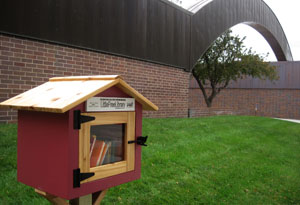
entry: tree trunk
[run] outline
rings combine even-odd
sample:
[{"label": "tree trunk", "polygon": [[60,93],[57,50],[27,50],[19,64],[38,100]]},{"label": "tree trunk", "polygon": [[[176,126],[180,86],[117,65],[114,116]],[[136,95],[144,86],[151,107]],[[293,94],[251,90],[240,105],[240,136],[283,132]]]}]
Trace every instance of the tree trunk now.
[{"label": "tree trunk", "polygon": [[209,109],[212,105],[212,101],[211,103],[208,99],[207,101],[205,101],[207,105],[208,108],[209,106]]},{"label": "tree trunk", "polygon": [[208,97],[205,89],[198,77],[196,73],[195,73],[193,69],[192,73],[198,84],[203,94],[205,102],[207,106],[207,107],[211,107],[211,102]]}]

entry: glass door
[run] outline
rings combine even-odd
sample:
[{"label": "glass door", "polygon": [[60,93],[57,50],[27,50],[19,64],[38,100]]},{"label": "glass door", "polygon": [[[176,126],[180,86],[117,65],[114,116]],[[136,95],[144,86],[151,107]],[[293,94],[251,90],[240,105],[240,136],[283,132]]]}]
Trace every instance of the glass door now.
[{"label": "glass door", "polygon": [[104,112],[102,113],[82,113],[82,115],[94,116],[95,120],[82,124],[79,134],[79,165],[81,172],[95,172],[94,176],[83,181],[80,183],[83,183],[99,179],[130,171],[134,170],[135,156],[135,144],[128,144],[128,141],[135,140],[135,112]]},{"label": "glass door", "polygon": [[126,124],[111,124],[109,125],[92,125],[90,128],[90,167],[95,167],[116,162],[124,161],[124,144],[125,130]]}]

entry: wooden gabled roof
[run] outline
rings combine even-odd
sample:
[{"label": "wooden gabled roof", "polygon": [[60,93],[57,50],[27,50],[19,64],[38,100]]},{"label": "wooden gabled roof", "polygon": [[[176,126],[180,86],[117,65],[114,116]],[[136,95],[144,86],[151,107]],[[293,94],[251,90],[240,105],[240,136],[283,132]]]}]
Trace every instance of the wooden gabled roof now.
[{"label": "wooden gabled roof", "polygon": [[121,76],[115,75],[103,75],[99,76],[85,76],[63,77],[50,78],[49,81],[39,86],[12,98],[0,103],[0,107],[7,107],[15,109],[30,110],[52,112],[59,113],[63,113],[92,97],[104,91],[113,86],[116,86],[129,95],[135,98],[142,105],[144,110],[158,110],[158,107],[122,80]]}]

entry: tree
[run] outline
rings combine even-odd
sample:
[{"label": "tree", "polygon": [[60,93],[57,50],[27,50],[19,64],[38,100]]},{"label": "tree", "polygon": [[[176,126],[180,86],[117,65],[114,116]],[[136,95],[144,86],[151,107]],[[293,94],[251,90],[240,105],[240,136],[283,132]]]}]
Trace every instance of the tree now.
[{"label": "tree", "polygon": [[[211,107],[214,97],[229,85],[230,81],[234,81],[249,76],[256,78],[274,80],[278,79],[276,67],[271,65],[267,62],[264,61],[264,56],[257,54],[250,49],[246,49],[243,43],[245,37],[241,39],[239,36],[232,36],[232,31],[228,30],[219,37],[216,40],[207,50],[194,67],[192,73],[196,80],[203,94],[207,107]],[[205,88],[210,85],[211,91],[209,94]]]}]

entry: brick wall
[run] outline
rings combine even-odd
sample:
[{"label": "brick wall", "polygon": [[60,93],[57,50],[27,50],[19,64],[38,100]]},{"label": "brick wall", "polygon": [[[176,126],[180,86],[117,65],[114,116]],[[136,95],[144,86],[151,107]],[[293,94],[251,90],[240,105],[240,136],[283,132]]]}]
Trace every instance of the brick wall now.
[{"label": "brick wall", "polygon": [[300,119],[300,89],[247,89],[229,88],[222,90],[220,94],[214,99],[213,104],[211,108],[207,108],[203,97],[200,89],[191,88],[189,94],[189,113],[191,117],[231,114],[238,115],[253,115],[273,117],[284,118],[296,119]]},{"label": "brick wall", "polygon": [[[300,119],[300,89],[258,89],[252,88],[246,89],[232,88],[223,90],[214,100],[212,108],[207,108],[205,104],[200,90],[193,87],[189,89],[190,74],[180,69],[136,60],[89,51],[23,39],[2,35],[0,35],[0,102],[41,84],[47,81],[51,77],[58,76],[115,74],[122,75],[127,82],[154,103],[159,106],[159,112],[144,112],[144,117],[188,117],[188,110],[191,117],[225,114],[255,115]],[[16,112],[12,110],[8,110],[0,109],[0,122],[15,122],[17,117]]]},{"label": "brick wall", "polygon": [[[0,102],[41,84],[45,82],[50,78],[56,76],[85,75],[94,75],[115,74],[124,76],[124,80],[159,107],[159,111],[155,112],[144,112],[144,117],[187,117],[188,111],[188,95],[190,74],[179,69],[131,59],[84,50],[67,47],[23,39],[2,35],[0,35]],[[0,109],[0,122],[15,122],[17,118],[16,111]]]},{"label": "brick wall", "polygon": [[300,83],[299,79],[300,73],[300,61],[290,61],[286,62],[272,62],[271,64],[277,67],[277,72],[280,80],[273,82],[250,77],[238,80],[235,82],[231,82],[226,89],[221,91],[221,93],[214,99],[212,108],[207,108],[207,107],[204,101],[202,93],[195,79],[191,75],[189,98],[189,113],[191,117],[228,114],[247,115],[254,115],[274,117],[297,119],[300,119]]}]

